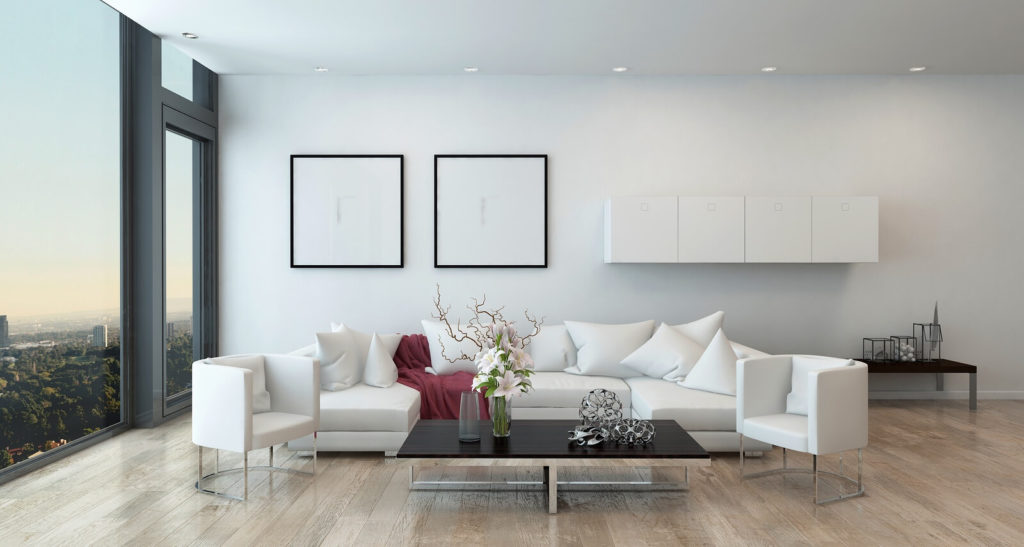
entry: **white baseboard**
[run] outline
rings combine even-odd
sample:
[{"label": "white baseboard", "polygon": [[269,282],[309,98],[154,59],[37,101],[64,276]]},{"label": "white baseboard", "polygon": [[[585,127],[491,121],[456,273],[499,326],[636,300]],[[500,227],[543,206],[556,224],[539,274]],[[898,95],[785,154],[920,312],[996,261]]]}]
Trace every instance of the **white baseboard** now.
[{"label": "white baseboard", "polygon": [[[969,399],[969,391],[965,390],[935,391],[923,390],[916,390],[912,391],[869,391],[869,399],[887,399],[926,400],[930,399],[939,400]],[[996,400],[1000,399],[1009,400],[1024,400],[1024,391],[977,391],[978,399]]]}]

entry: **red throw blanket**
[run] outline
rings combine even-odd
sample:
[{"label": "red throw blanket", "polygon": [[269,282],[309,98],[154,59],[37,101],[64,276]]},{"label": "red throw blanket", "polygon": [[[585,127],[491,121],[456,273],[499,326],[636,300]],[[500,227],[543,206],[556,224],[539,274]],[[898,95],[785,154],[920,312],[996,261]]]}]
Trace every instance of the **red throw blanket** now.
[{"label": "red throw blanket", "polygon": [[[441,376],[428,373],[424,369],[431,365],[428,341],[423,334],[404,335],[393,358],[398,370],[398,382],[419,391],[421,395],[420,419],[458,419],[462,392],[471,390],[473,374],[461,371],[450,375]],[[481,419],[490,419],[486,400],[479,393]]]}]

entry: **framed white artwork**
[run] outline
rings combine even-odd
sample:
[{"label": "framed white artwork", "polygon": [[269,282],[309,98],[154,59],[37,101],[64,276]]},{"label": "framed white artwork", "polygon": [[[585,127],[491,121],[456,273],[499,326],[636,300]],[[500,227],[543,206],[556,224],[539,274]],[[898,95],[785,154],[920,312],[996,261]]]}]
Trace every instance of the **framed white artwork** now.
[{"label": "framed white artwork", "polygon": [[547,155],[434,155],[435,181],[435,268],[547,268]]},{"label": "framed white artwork", "polygon": [[403,268],[403,179],[404,155],[291,155],[291,268],[347,268],[366,267]]}]

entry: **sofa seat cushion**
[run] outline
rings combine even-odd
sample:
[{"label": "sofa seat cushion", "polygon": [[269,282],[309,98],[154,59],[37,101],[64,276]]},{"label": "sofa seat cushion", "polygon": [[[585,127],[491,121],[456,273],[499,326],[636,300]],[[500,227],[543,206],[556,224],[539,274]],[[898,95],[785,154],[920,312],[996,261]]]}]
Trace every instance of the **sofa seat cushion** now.
[{"label": "sofa seat cushion", "polygon": [[252,447],[256,449],[283,443],[292,440],[311,434],[315,427],[313,417],[281,412],[264,412],[252,415]]},{"label": "sofa seat cushion", "polygon": [[321,390],[320,395],[320,431],[364,431],[409,432],[418,419],[420,410],[420,393],[415,389],[396,383],[386,388],[374,387],[361,383],[341,391],[331,391]]},{"label": "sofa seat cushion", "polygon": [[630,406],[630,389],[622,379],[602,376],[590,376],[557,372],[538,372],[530,377],[533,387],[532,391],[514,399],[512,403],[513,407],[534,408],[579,408],[583,399],[591,390],[599,388],[614,392],[623,405],[623,415],[628,418]]},{"label": "sofa seat cushion", "polygon": [[808,452],[808,420],[807,416],[785,413],[771,415],[759,416],[745,419],[743,423],[743,432],[746,436],[785,448],[802,452]]},{"label": "sofa seat cushion", "polygon": [[631,390],[631,401],[633,412],[641,419],[674,419],[687,431],[736,431],[736,398],[732,396],[687,388],[675,383],[660,379],[645,377],[638,377],[625,380]]}]

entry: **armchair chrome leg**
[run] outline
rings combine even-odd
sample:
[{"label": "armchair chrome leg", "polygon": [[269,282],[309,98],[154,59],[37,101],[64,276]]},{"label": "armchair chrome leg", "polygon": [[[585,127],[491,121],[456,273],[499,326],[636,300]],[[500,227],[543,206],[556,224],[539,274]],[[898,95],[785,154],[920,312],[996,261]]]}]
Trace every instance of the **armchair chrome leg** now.
[{"label": "armchair chrome leg", "polygon": [[269,466],[273,468],[274,451],[274,447],[271,445],[269,448]]},{"label": "armchair chrome leg", "polygon": [[197,445],[198,447],[198,476],[196,485],[198,490],[203,477],[203,448],[201,445]]},{"label": "armchair chrome leg", "polygon": [[[822,505],[864,495],[862,449],[858,449],[858,466],[856,478],[844,475],[841,468],[839,473],[826,470],[820,470],[818,464],[818,456],[812,454],[812,466],[808,468],[798,468],[788,467],[787,450],[783,447],[783,467],[743,475],[742,460],[741,458],[741,480],[763,477],[772,475],[795,474],[813,474],[814,503]],[[840,486],[838,496],[824,499],[819,496],[819,475],[826,475],[844,481],[846,485],[856,485],[857,491],[843,494]]]},{"label": "armchair chrome leg", "polygon": [[817,504],[818,502],[818,474],[817,455],[812,455],[812,471],[813,475],[814,495],[814,503]]},{"label": "armchair chrome leg", "polygon": [[741,482],[744,478],[744,463],[745,465],[744,456],[744,444],[743,440],[744,438],[741,433],[739,439],[740,463],[740,478]]},{"label": "armchair chrome leg", "polygon": [[219,473],[219,449],[215,449],[215,474]]},{"label": "armchair chrome leg", "polygon": [[313,474],[315,475],[317,471],[317,434],[318,433],[314,432],[313,437]]},{"label": "armchair chrome leg", "polygon": [[243,501],[247,500],[248,488],[248,451],[245,451],[243,457],[243,481],[244,485],[243,496]]}]

